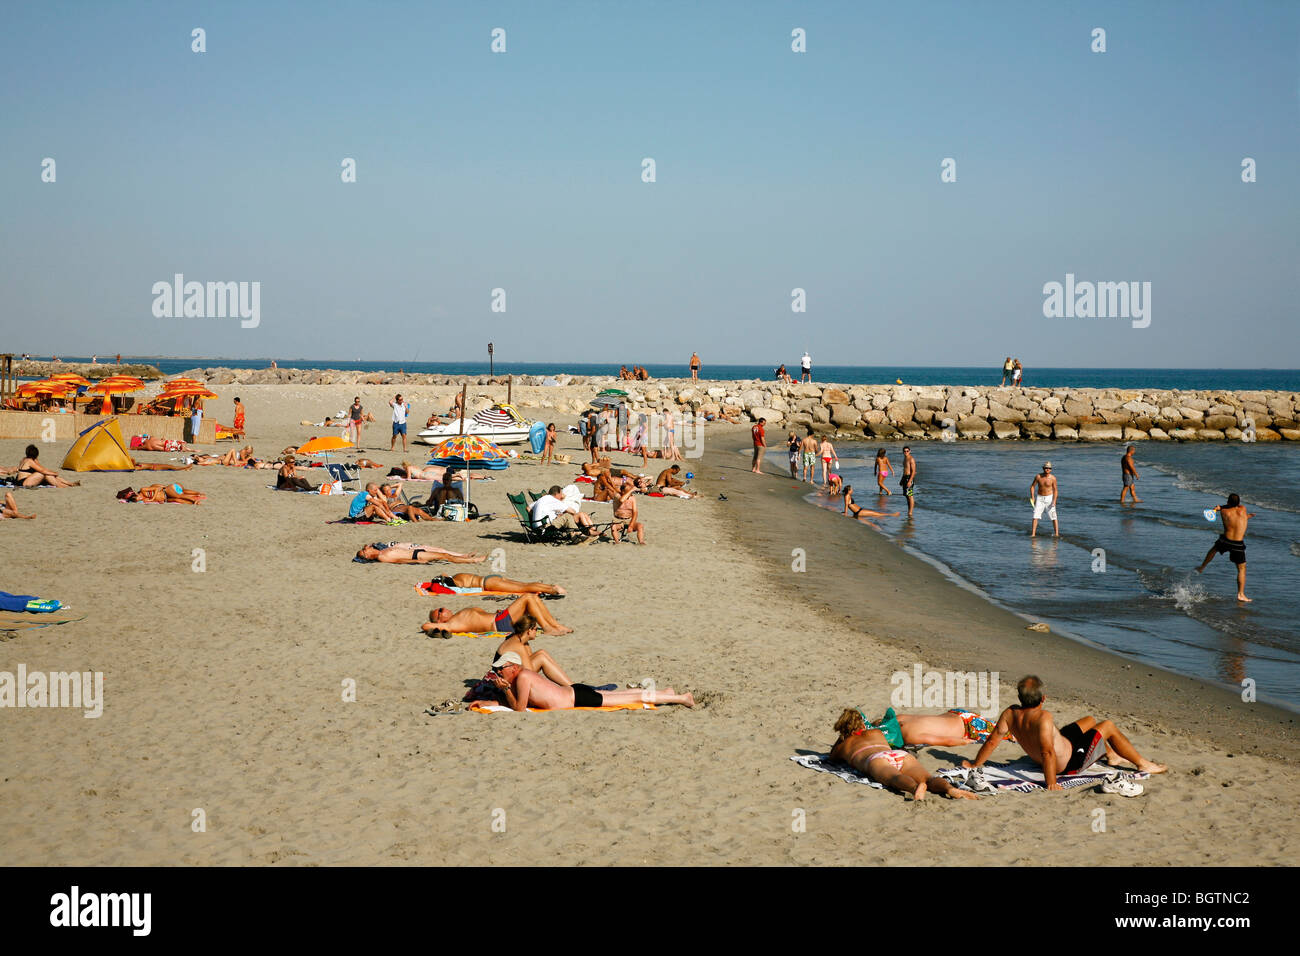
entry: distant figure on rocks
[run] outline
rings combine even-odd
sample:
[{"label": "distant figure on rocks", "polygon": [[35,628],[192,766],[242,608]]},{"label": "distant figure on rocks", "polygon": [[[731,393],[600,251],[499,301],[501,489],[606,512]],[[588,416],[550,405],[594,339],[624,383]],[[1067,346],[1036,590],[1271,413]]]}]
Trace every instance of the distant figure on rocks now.
[{"label": "distant figure on rocks", "polygon": [[812,360],[806,349],[801,358],[801,382],[812,383]]},{"label": "distant figure on rocks", "polygon": [[1012,371],[1012,387],[1022,387],[1023,368],[1019,359],[1015,359]]},{"label": "distant figure on rocks", "polygon": [[1002,375],[1000,387],[1005,386],[1008,380],[1013,374],[1014,366],[1012,358],[1008,356],[1005,359],[1002,368]]},{"label": "distant figure on rocks", "polygon": [[1122,486],[1120,501],[1121,507],[1125,502],[1125,496],[1131,494],[1133,503],[1137,503],[1142,500],[1136,496],[1136,482],[1139,478],[1133,459],[1137,447],[1130,444],[1121,460]]},{"label": "distant figure on rocks", "polygon": [[701,367],[701,360],[697,353],[693,352],[690,361],[691,376],[693,381],[698,381],[699,372]]},{"label": "distant figure on rocks", "polygon": [[1243,593],[1246,576],[1246,547],[1244,541],[1248,520],[1257,514],[1247,512],[1237,493],[1228,496],[1226,505],[1217,507],[1213,510],[1219,513],[1224,529],[1196,571],[1200,574],[1215,556],[1222,553],[1228,554],[1230,561],[1237,566],[1238,601],[1248,603],[1252,600]]},{"label": "distant figure on rocks", "polygon": [[1030,496],[1034,509],[1030,536],[1035,538],[1038,521],[1045,515],[1052,521],[1055,536],[1059,537],[1059,527],[1057,519],[1057,506],[1059,495],[1057,481],[1054,477],[1052,463],[1048,461],[1043,464],[1041,473],[1035,477],[1031,483]]}]

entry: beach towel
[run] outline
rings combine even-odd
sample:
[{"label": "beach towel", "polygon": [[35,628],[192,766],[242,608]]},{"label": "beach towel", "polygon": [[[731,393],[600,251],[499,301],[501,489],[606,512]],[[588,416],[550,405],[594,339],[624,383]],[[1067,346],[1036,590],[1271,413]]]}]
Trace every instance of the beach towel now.
[{"label": "beach towel", "polygon": [[[1028,792],[1045,789],[1045,781],[1040,768],[1028,761],[1013,764],[986,764],[983,768],[986,780],[1001,792]],[[877,789],[884,789],[883,785],[871,780],[845,764],[832,760],[828,754],[792,755],[791,760],[808,769],[834,775],[847,782],[867,785]],[[1144,779],[1150,774],[1122,771],[1118,768],[1095,766],[1075,774],[1057,776],[1057,780],[1063,789],[1092,786],[1123,776],[1127,779]],[[970,771],[965,768],[951,768],[935,771],[935,775],[945,778],[963,789],[971,789],[963,785]]]},{"label": "beach towel", "polygon": [[[595,707],[586,707],[566,708],[555,710],[545,710],[530,708],[525,709],[527,713],[544,713],[566,711],[600,711],[647,710],[657,709],[655,704],[639,701],[624,704]],[[476,713],[488,713],[513,712],[510,707],[481,701],[475,701],[470,704],[469,711]]]},{"label": "beach towel", "polygon": [[[1028,760],[1021,760],[1010,764],[985,764],[983,768],[985,779],[999,791],[1010,792],[1031,792],[1045,789],[1045,779],[1040,767]],[[1058,774],[1057,782],[1064,789],[1070,789],[1093,786],[1120,778],[1135,780],[1148,778],[1150,773],[1134,771],[1126,771],[1101,764],[1094,765],[1076,773],[1066,775]],[[964,768],[952,768],[935,772],[963,789],[972,789],[964,785],[970,771]]]},{"label": "beach towel", "polygon": [[57,616],[33,616],[29,613],[13,612],[0,612],[0,632],[14,632],[43,628],[81,621],[86,619],[84,615],[79,617]]},{"label": "beach towel", "polygon": [[309,490],[298,488],[288,488],[280,489],[274,483],[266,486],[269,490],[290,490],[298,493],[319,494],[319,490]]},{"label": "beach towel", "polygon": [[883,785],[864,776],[854,769],[838,761],[832,760],[829,754],[802,754],[791,756],[791,760],[808,769],[833,775],[847,782],[861,784],[877,789],[884,789]]}]

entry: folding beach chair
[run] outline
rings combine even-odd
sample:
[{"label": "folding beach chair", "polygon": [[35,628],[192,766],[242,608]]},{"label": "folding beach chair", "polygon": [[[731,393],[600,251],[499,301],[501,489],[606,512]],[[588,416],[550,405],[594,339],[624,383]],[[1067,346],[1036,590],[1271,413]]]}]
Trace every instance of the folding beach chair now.
[{"label": "folding beach chair", "polygon": [[[342,463],[326,463],[324,466],[332,481],[342,482],[344,490],[360,491],[362,486],[360,480],[360,469],[356,466],[352,466]],[[347,488],[349,483],[353,483],[355,487],[351,489]]]}]

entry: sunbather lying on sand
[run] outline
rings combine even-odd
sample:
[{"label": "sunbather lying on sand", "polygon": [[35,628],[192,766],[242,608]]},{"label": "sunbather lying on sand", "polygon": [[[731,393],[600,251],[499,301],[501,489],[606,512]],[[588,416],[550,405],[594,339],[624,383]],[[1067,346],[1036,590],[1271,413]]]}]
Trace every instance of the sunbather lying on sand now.
[{"label": "sunbather lying on sand", "polygon": [[844,710],[833,726],[838,736],[829,756],[852,767],[869,778],[916,800],[923,800],[928,790],[951,798],[978,799],[974,794],[963,791],[943,778],[929,774],[916,758],[907,752],[893,748],[882,730],[868,728],[861,712],[855,708]]},{"label": "sunbather lying on sand", "polygon": [[185,451],[190,450],[184,441],[173,439],[167,439],[157,436],[141,435],[139,443],[131,442],[132,450],[140,450],[160,452]]},{"label": "sunbather lying on sand", "polygon": [[425,481],[432,481],[437,482],[442,480],[446,470],[445,466],[432,465],[423,467],[414,466],[404,461],[400,465],[389,470],[388,477],[396,477],[408,480]]},{"label": "sunbather lying on sand", "polygon": [[252,457],[253,451],[252,446],[248,446],[239,450],[232,449],[222,455],[198,454],[192,456],[192,463],[199,466],[205,466],[220,465],[234,467],[244,467]]},{"label": "sunbather lying on sand", "polygon": [[566,595],[565,589],[557,586],[540,582],[522,582],[509,579],[497,574],[479,575],[464,572],[432,579],[448,587],[467,588],[477,588],[489,593],[516,594],[535,594]]},{"label": "sunbather lying on sand", "polygon": [[476,607],[468,607],[456,612],[444,607],[435,608],[429,615],[430,621],[422,625],[422,630],[431,637],[450,637],[452,633],[487,633],[499,631],[511,633],[515,631],[515,620],[522,620],[525,613],[536,620],[545,633],[556,636],[572,633],[573,629],[562,625],[553,617],[536,594],[527,593],[518,598],[505,609],[496,613]]},{"label": "sunbather lying on sand", "polygon": [[586,684],[559,685],[538,672],[524,668],[519,654],[511,650],[494,661],[490,680],[504,695],[507,705],[517,712],[530,707],[541,710],[569,709],[576,707],[596,707],[645,702],[655,704],[678,704],[693,708],[695,702],[692,693],[679,694],[671,687],[658,691],[638,689],[599,691]]},{"label": "sunbather lying on sand", "polygon": [[184,488],[178,484],[142,486],[138,491],[132,491],[129,487],[117,493],[117,498],[129,502],[161,503],[168,502],[187,503],[196,505],[207,497],[203,494]]},{"label": "sunbather lying on sand", "polygon": [[0,519],[6,519],[10,518],[19,519],[33,519],[35,514],[27,515],[21,513],[12,492],[6,492],[3,500],[3,504],[0,508]]},{"label": "sunbather lying on sand", "polygon": [[355,560],[366,562],[373,562],[399,564],[426,564],[442,561],[454,563],[480,563],[486,560],[486,556],[481,554],[466,554],[433,547],[416,545],[409,542],[378,542],[361,548],[357,553]]},{"label": "sunbather lying on sand", "polygon": [[963,765],[978,769],[988,760],[1006,733],[1011,733],[1029,757],[1042,767],[1047,791],[1062,790],[1056,776],[1086,769],[1099,755],[1103,743],[1109,764],[1114,765],[1121,759],[1133,764],[1138,770],[1153,774],[1165,772],[1167,767],[1144,759],[1110,720],[1097,721],[1089,715],[1057,730],[1052,715],[1041,706],[1046,699],[1040,678],[1029,674],[1016,685],[1020,703],[1004,709],[997,722],[995,732],[984,742],[973,763],[963,760]]},{"label": "sunbather lying on sand", "polygon": [[890,707],[881,719],[867,724],[867,728],[881,730],[890,744],[897,747],[908,745],[929,746],[961,746],[973,743],[983,743],[994,729],[996,720],[965,709],[954,709],[938,715],[918,714],[898,714]]}]

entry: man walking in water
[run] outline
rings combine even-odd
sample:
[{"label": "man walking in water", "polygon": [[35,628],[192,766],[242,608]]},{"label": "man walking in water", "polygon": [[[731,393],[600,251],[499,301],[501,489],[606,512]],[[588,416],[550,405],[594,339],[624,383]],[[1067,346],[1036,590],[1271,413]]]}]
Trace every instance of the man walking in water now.
[{"label": "man walking in water", "polygon": [[913,517],[916,468],[916,463],[910,450],[910,446],[904,446],[903,451],[904,459],[900,485],[907,500],[908,510],[908,516]]},{"label": "man walking in water", "polygon": [[1122,507],[1124,503],[1126,495],[1131,494],[1133,503],[1138,503],[1142,500],[1137,497],[1135,484],[1139,477],[1134,464],[1133,457],[1136,449],[1135,445],[1129,445],[1121,461],[1122,485],[1120,501]]},{"label": "man walking in water", "polygon": [[1049,461],[1044,463],[1042,472],[1031,483],[1030,496],[1034,506],[1033,520],[1031,527],[1031,538],[1036,536],[1036,531],[1039,520],[1045,515],[1053,522],[1053,536],[1059,537],[1059,530],[1056,507],[1059,495],[1057,482],[1052,472],[1052,465]]},{"label": "man walking in water", "polygon": [[1257,515],[1247,512],[1237,493],[1229,494],[1226,505],[1215,508],[1222,520],[1223,531],[1208,552],[1200,566],[1195,570],[1200,574],[1216,555],[1222,553],[1228,554],[1231,562],[1237,566],[1238,602],[1250,603],[1251,599],[1244,594],[1246,574],[1246,547],[1244,541],[1248,520]]}]

